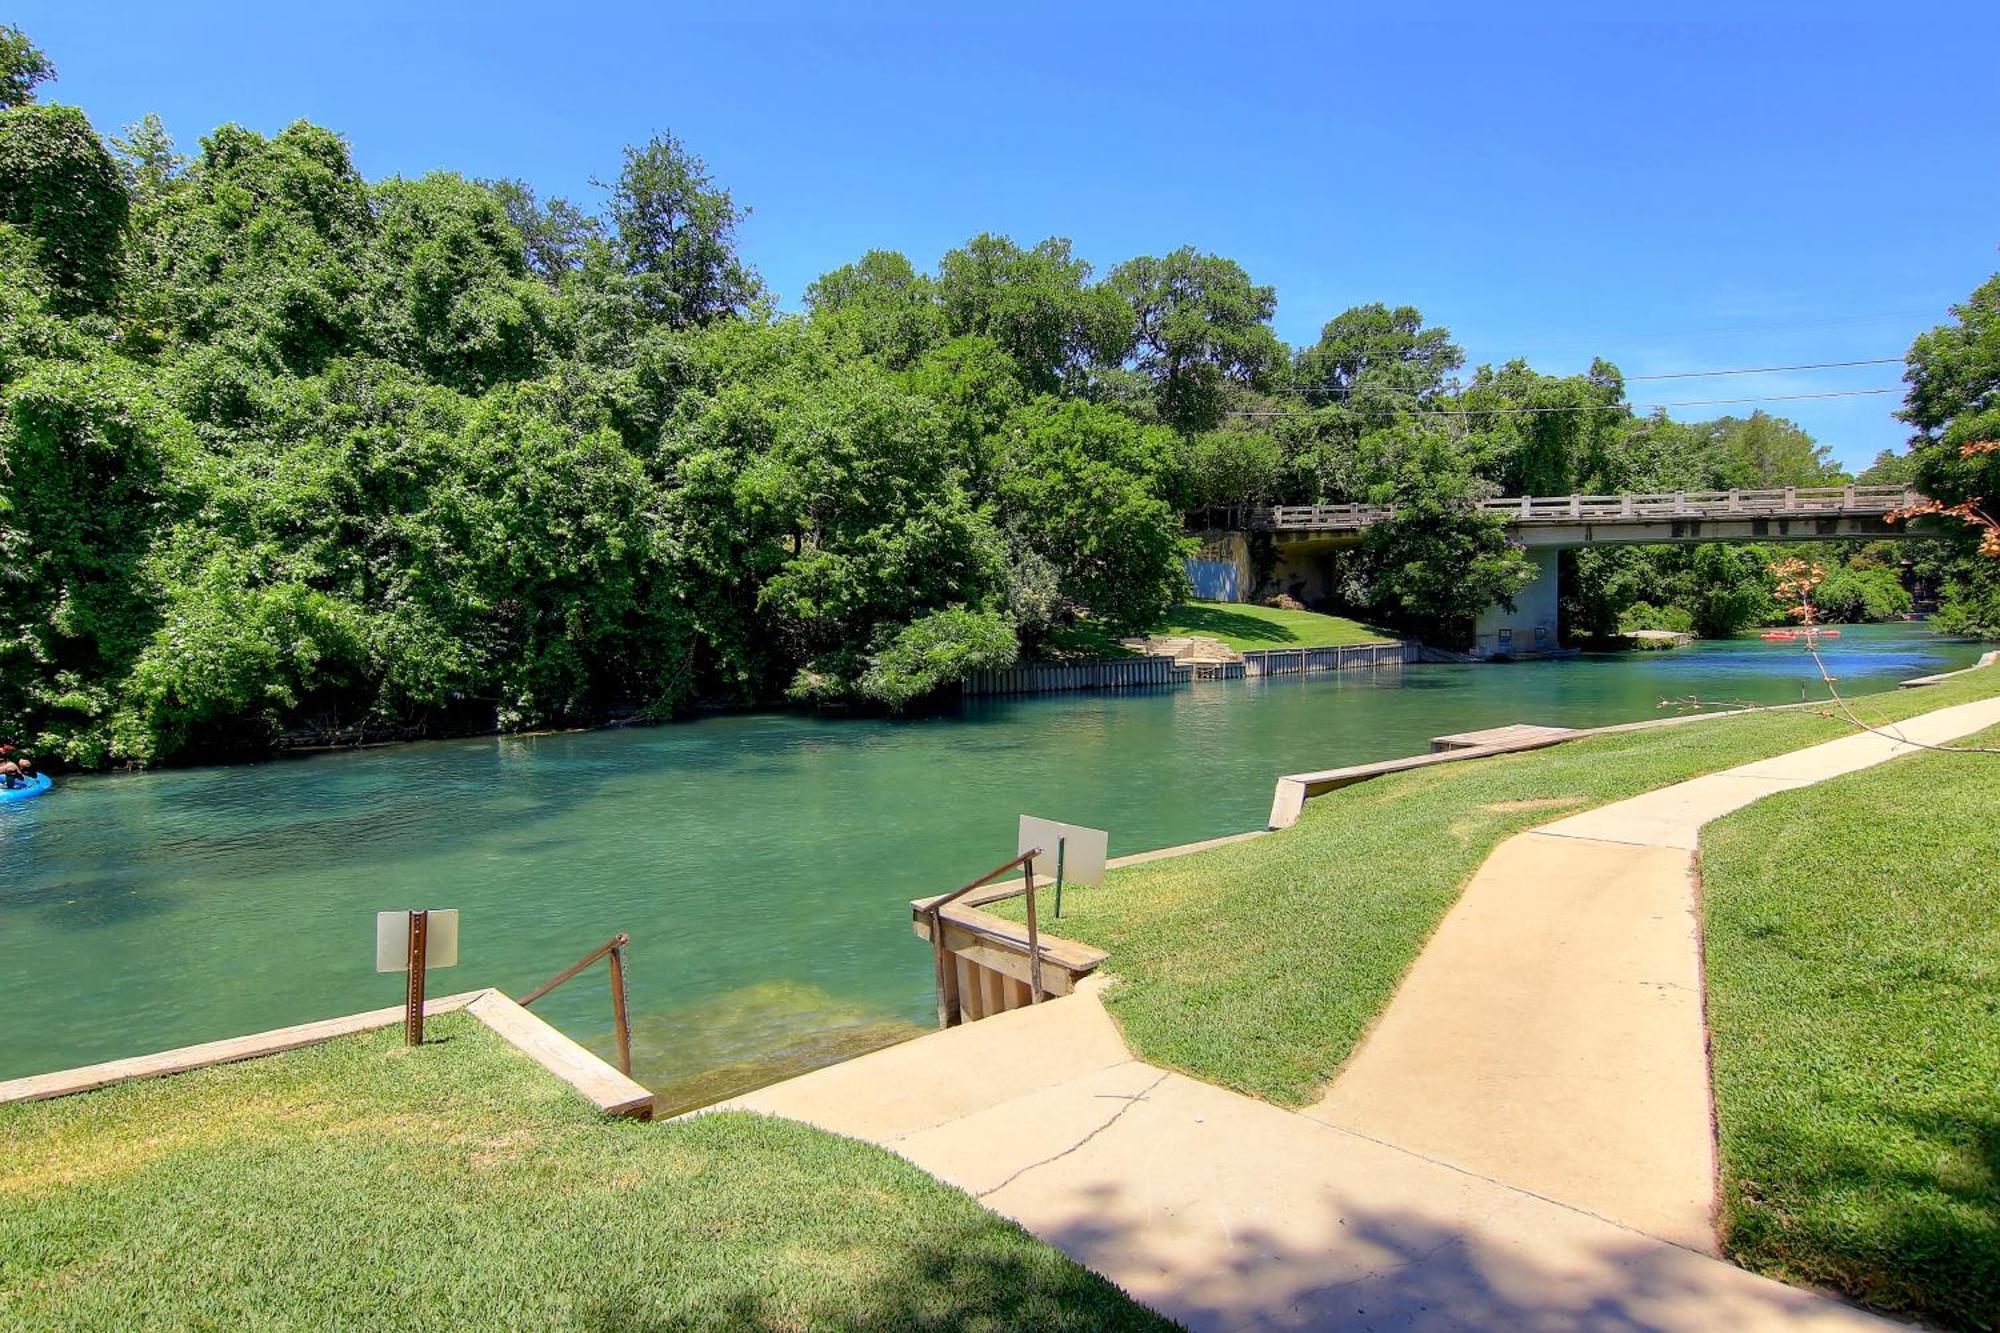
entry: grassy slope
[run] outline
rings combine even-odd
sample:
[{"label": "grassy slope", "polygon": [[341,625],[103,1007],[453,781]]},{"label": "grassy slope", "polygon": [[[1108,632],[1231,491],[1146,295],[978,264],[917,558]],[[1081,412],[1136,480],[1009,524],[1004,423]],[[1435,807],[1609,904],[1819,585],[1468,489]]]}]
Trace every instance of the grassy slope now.
[{"label": "grassy slope", "polygon": [[[1102,888],[1067,890],[1064,918],[1051,932],[1106,948],[1119,983],[1106,999],[1142,1057],[1281,1104],[1306,1104],[1335,1072],[1475,869],[1502,838],[1565,813],[1852,732],[1844,723],[1803,711],[1760,714],[1595,738],[1537,752],[1447,765],[1379,778],[1311,800],[1293,829],[1224,848],[1111,872]],[[1875,695],[1856,704],[1858,714],[1875,722],[2000,693],[2000,669],[1988,669],[1939,687]],[[991,909],[1019,915],[1018,900]]]},{"label": "grassy slope", "polygon": [[468,1017],[435,1022],[435,1043],[413,1053],[389,1030],[277,1057],[0,1112],[0,1326],[120,1329],[141,1326],[592,1328],[1161,1328],[1169,1326],[1057,1252],[886,1152],[791,1123],[730,1114],[671,1125],[608,1121]]},{"label": "grassy slope", "polygon": [[1291,611],[1244,604],[1193,602],[1175,608],[1155,633],[1163,635],[1199,635],[1217,639],[1239,651],[1281,648],[1320,647],[1379,641],[1394,637],[1349,619],[1307,611]]},{"label": "grassy slope", "polygon": [[1726,1246],[1745,1265],[1794,1280],[1835,1285],[1877,1304],[1968,1329],[2000,1327],[2000,877],[2000,757],[1925,754],[1761,802],[1710,827],[1703,837],[1704,911]]}]

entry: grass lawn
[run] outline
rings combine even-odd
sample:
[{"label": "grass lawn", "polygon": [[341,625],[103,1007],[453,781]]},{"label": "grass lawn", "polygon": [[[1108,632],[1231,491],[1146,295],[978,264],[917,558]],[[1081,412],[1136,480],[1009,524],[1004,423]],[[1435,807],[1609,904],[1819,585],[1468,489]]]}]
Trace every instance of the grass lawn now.
[{"label": "grass lawn", "polygon": [[1744,1265],[1790,1280],[1832,1285],[1888,1309],[1967,1329],[2000,1328],[2000,833],[2000,757],[1923,754],[1761,802],[1708,828],[1702,842],[1707,978],[1720,1143],[1724,1245]]},{"label": "grass lawn", "polygon": [[[1111,872],[1102,888],[1066,890],[1064,918],[1046,929],[1105,948],[1118,981],[1105,998],[1141,1057],[1284,1105],[1305,1105],[1334,1074],[1478,865],[1506,837],[1564,813],[1853,732],[1846,723],[1804,711],[1757,714],[1595,738],[1540,751],[1446,765],[1379,778],[1309,800],[1299,823],[1285,831],[1219,849]],[[1870,721],[1885,721],[2000,692],[2000,669],[1987,669],[1934,688],[1882,693],[1857,701],[1856,712]],[[990,909],[1019,916],[1017,900]]]},{"label": "grass lawn", "polygon": [[791,1123],[736,1114],[659,1124],[607,1120],[468,1016],[435,1020],[433,1044],[411,1052],[395,1028],[265,1059],[0,1111],[0,1326],[77,1329],[213,1327],[1099,1329],[1173,1327],[1054,1250],[887,1152]]},{"label": "grass lawn", "polygon": [[1231,604],[1196,601],[1175,608],[1155,634],[1171,636],[1197,635],[1218,639],[1237,651],[1333,646],[1379,641],[1396,636],[1345,618],[1306,611],[1293,611],[1243,604]]}]

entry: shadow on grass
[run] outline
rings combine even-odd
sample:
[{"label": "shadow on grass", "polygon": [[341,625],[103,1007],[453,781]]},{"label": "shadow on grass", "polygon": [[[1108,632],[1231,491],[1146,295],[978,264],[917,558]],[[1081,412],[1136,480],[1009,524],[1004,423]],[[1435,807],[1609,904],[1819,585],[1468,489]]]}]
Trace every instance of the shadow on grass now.
[{"label": "shadow on grass", "polygon": [[1765,1123],[1732,1136],[1733,1163],[1724,1163],[1724,1249],[1745,1266],[1783,1278],[1833,1287],[1883,1309],[1952,1329],[2000,1329],[2000,1123],[2000,1116],[1971,1110],[1880,1108],[1875,1122],[1890,1133],[1896,1147],[1868,1141],[1852,1126],[1807,1129]]},{"label": "shadow on grass", "polygon": [[[803,1308],[795,1292],[777,1292],[754,1271],[745,1273],[738,1291],[709,1295],[697,1309],[660,1310],[660,1288],[672,1281],[660,1273],[636,1273],[619,1289],[582,1304],[577,1324],[591,1330],[691,1333],[696,1330],[786,1333],[804,1328],[883,1331],[977,1329],[1031,1333],[1094,1333],[1098,1330],[1142,1330],[1146,1333],[1172,1333],[1181,1326],[1130,1299],[1111,1282],[1050,1250],[1025,1258],[1016,1247],[995,1245],[996,1236],[1017,1234],[1013,1225],[997,1218],[953,1227],[894,1248],[883,1269],[841,1281],[828,1272],[829,1285],[840,1287],[840,1297],[817,1309]],[[841,1256],[828,1255],[828,1268],[838,1269]]]},{"label": "shadow on grass", "polygon": [[1301,643],[1303,639],[1287,626],[1265,619],[1216,607],[1189,604],[1175,609],[1171,618],[1176,630],[1218,638],[1233,638],[1283,646]]}]

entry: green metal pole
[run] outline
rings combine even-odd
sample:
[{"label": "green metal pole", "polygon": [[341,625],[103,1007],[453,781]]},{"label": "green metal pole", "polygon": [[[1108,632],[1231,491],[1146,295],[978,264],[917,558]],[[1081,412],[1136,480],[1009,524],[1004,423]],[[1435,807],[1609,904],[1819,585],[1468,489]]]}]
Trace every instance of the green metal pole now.
[{"label": "green metal pole", "polygon": [[1058,839],[1054,911],[1055,919],[1061,919],[1062,893],[1064,881],[1066,838]]}]

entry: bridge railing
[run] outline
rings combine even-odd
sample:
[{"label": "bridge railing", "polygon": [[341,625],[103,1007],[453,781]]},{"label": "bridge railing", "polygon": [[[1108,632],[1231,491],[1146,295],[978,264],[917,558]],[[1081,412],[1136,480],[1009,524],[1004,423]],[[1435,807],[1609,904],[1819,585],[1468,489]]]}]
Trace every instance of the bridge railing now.
[{"label": "bridge railing", "polygon": [[[1480,509],[1509,518],[1515,525],[1592,521],[1834,515],[1877,515],[1914,505],[1923,497],[1904,486],[1845,486],[1641,493],[1601,496],[1509,497],[1483,501]],[[1395,505],[1342,504],[1305,506],[1246,506],[1209,510],[1195,517],[1200,526],[1230,530],[1355,531],[1394,516]]]}]

